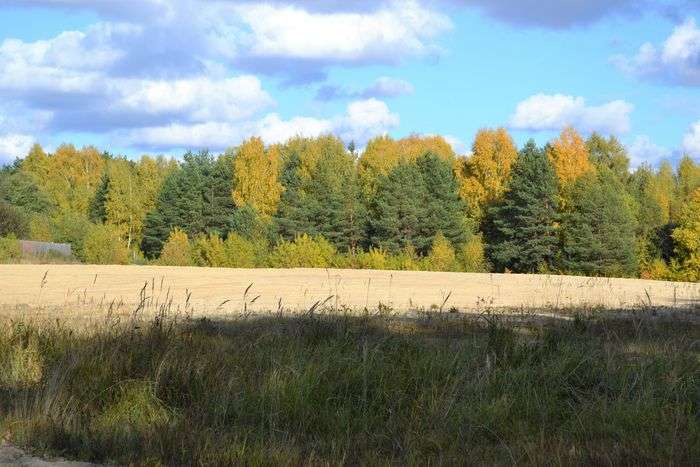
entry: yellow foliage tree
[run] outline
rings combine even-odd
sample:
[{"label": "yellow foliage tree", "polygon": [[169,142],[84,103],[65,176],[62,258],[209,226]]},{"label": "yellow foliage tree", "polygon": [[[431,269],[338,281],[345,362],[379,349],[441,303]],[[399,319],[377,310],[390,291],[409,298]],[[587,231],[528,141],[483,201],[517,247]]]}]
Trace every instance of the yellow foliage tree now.
[{"label": "yellow foliage tree", "polygon": [[460,195],[467,205],[469,217],[479,221],[483,216],[484,208],[502,198],[509,180],[511,168],[517,157],[517,149],[511,137],[503,127],[496,129],[482,129],[477,133],[472,149],[472,155],[461,161],[461,170],[456,170],[460,181]]},{"label": "yellow foliage tree", "polygon": [[170,234],[163,248],[160,256],[158,260],[158,265],[169,266],[193,266],[193,261],[192,248],[186,233],[179,228],[175,228]]},{"label": "yellow foliage tree", "polygon": [[126,241],[129,248],[140,243],[143,231],[145,217],[155,206],[157,196],[166,176],[176,167],[174,161],[161,158],[155,159],[144,155],[136,164],[124,159],[115,159],[108,162],[109,186],[105,207],[107,223],[116,226],[122,238]]},{"label": "yellow foliage tree", "polygon": [[482,237],[479,235],[472,235],[461,247],[459,253],[459,262],[462,270],[466,272],[485,272],[487,269],[485,254],[485,249]]},{"label": "yellow foliage tree", "polygon": [[552,163],[558,178],[561,187],[564,188],[568,187],[581,176],[594,169],[589,159],[589,154],[587,146],[583,139],[573,127],[569,126],[563,130],[558,138],[551,142],[547,149],[547,155]]},{"label": "yellow foliage tree", "polygon": [[379,176],[388,174],[393,168],[401,162],[410,162],[429,152],[445,160],[452,160],[456,157],[454,151],[449,143],[441,136],[428,136],[412,135],[396,141],[387,135],[377,137],[369,141],[358,162],[358,172],[363,192],[369,197],[376,191],[376,183]]},{"label": "yellow foliage tree", "polygon": [[427,266],[429,270],[438,271],[455,271],[457,268],[456,254],[454,249],[450,243],[440,231],[434,238],[430,252],[426,259]]},{"label": "yellow foliage tree", "polygon": [[690,281],[696,281],[700,280],[700,188],[697,188],[692,194],[688,202],[684,206],[681,211],[678,227],[673,232],[672,236],[676,243],[676,251],[678,258],[681,278]]},{"label": "yellow foliage tree", "polygon": [[64,145],[59,146],[53,155],[47,157],[39,145],[35,145],[32,149],[22,168],[36,180],[40,188],[61,212],[70,211],[82,214],[87,214],[89,205],[100,181],[104,165],[104,160],[96,148],[89,146],[79,150],[72,145]]},{"label": "yellow foliage tree", "polygon": [[84,241],[84,257],[86,262],[93,264],[128,264],[129,260],[129,250],[127,246],[121,238],[118,230],[114,226],[99,224],[91,225],[86,234]]},{"label": "yellow foliage tree", "polygon": [[266,151],[263,142],[260,138],[251,138],[240,146],[233,160],[234,168],[233,201],[239,208],[247,204],[263,215],[271,215],[276,211],[282,191],[282,186],[279,180],[280,160],[279,147],[273,147]]}]

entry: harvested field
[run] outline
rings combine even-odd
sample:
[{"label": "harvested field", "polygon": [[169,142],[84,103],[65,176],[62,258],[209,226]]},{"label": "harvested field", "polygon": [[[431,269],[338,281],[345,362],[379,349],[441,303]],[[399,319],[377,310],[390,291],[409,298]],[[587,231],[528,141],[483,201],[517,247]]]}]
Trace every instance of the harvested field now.
[{"label": "harvested field", "polygon": [[689,306],[700,303],[700,284],[682,283],[628,279],[594,278],[567,276],[356,270],[297,269],[245,269],[72,265],[0,265],[0,305],[11,306],[23,305],[49,307],[119,303],[134,305],[145,299],[151,306],[172,301],[171,309],[181,309],[186,306],[199,312],[227,314],[243,311],[307,310],[319,301],[330,307],[348,307],[352,309],[375,308],[381,303],[399,311],[442,307],[445,311],[453,307],[465,311],[490,307],[497,308],[556,309],[580,307],[633,308],[641,306]]}]

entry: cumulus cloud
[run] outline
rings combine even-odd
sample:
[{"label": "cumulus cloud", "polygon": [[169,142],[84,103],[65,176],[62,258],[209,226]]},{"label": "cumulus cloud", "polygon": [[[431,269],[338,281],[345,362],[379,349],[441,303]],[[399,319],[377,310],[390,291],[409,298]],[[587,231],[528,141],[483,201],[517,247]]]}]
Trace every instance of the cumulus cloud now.
[{"label": "cumulus cloud", "polygon": [[[49,0],[9,1],[20,6],[36,6],[93,10],[103,17],[102,30],[86,31],[88,37],[106,36],[110,40],[101,42],[116,52],[125,52],[110,64],[112,71],[122,74],[131,74],[138,70],[139,75],[166,76],[200,73],[213,62],[245,69],[251,72],[278,75],[293,84],[323,79],[328,65],[354,66],[368,64],[394,64],[407,57],[426,56],[441,53],[433,39],[453,25],[448,17],[416,0],[397,0],[373,2],[303,1],[147,0],[130,3],[126,9],[123,1]],[[109,31],[117,26],[130,27],[131,31]]]},{"label": "cumulus cloud", "polygon": [[694,123],[684,137],[682,146],[684,151],[689,154],[697,158],[700,158],[700,120],[699,122]]},{"label": "cumulus cloud", "polygon": [[630,128],[630,120],[629,116],[633,109],[633,105],[621,100],[615,100],[599,106],[589,106],[583,97],[577,97],[560,94],[549,95],[545,94],[537,94],[526,99],[517,105],[515,112],[510,119],[510,126],[515,129],[534,131],[555,131],[571,125],[584,132],[589,133],[594,131],[606,133],[627,133]]},{"label": "cumulus cloud", "polygon": [[174,148],[196,149],[203,148],[218,150],[240,143],[243,139],[253,136],[259,136],[268,144],[282,142],[294,136],[304,136],[311,137],[329,133],[337,134],[347,142],[354,141],[361,146],[374,136],[383,134],[398,126],[399,116],[391,112],[384,102],[374,99],[350,102],[344,114],[332,118],[296,117],[286,120],[275,113],[268,114],[260,119],[241,122],[236,124],[227,121],[205,122],[190,124],[181,123],[141,128],[118,132],[113,135],[116,143],[143,149],[156,149],[160,150]]},{"label": "cumulus cloud", "polygon": [[648,163],[653,165],[664,159],[671,157],[672,151],[667,148],[657,145],[646,135],[639,135],[626,147],[632,167],[637,167],[643,163]]},{"label": "cumulus cloud", "polygon": [[388,77],[379,77],[369,86],[361,90],[352,90],[342,86],[328,85],[321,86],[316,95],[316,100],[323,101],[327,101],[339,99],[350,99],[391,98],[405,95],[409,95],[414,92],[414,88],[412,84],[404,80]]},{"label": "cumulus cloud", "polygon": [[634,76],[653,81],[679,85],[700,86],[700,31],[694,18],[690,18],[676,27],[668,38],[659,46],[649,43],[643,44],[634,57],[616,56],[612,58],[612,62],[622,71]]},{"label": "cumulus cloud", "polygon": [[0,134],[0,166],[10,162],[17,158],[25,157],[29,151],[35,139],[29,135],[23,134]]}]

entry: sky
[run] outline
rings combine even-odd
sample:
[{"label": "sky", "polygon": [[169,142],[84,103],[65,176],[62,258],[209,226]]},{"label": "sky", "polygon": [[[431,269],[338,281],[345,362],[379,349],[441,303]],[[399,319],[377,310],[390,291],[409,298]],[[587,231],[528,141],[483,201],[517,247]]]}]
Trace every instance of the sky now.
[{"label": "sky", "polygon": [[415,133],[444,135],[459,154],[467,154],[478,129],[505,126],[519,145],[532,138],[543,145],[568,124],[585,133],[615,134],[627,148],[634,165],[678,159],[684,153],[700,161],[700,0],[411,0],[0,0],[0,164],[24,156],[35,141],[50,150],[65,142],[90,146],[133,157],[144,153],[176,155],[204,148],[217,152],[257,135],[271,145],[297,135],[335,134],[361,148],[373,137],[387,133],[397,138]]}]

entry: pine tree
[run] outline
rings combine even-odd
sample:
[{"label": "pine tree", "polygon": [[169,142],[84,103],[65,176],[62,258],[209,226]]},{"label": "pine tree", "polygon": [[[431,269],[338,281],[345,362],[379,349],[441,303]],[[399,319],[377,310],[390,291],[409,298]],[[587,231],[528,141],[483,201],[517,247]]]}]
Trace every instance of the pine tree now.
[{"label": "pine tree", "polygon": [[308,177],[304,175],[302,156],[293,152],[287,159],[282,172],[281,179],[284,189],[276,218],[279,235],[288,240],[292,240],[302,234],[314,236],[321,235],[332,243],[334,247],[344,252],[353,251],[364,241],[365,233],[366,216],[352,156],[339,146],[329,146],[316,157],[314,165]]},{"label": "pine tree", "polygon": [[530,140],[520,153],[512,169],[509,187],[502,202],[490,209],[488,225],[488,256],[498,271],[507,269],[519,273],[532,273],[551,268],[554,261],[558,242],[556,230],[557,214],[557,180],[552,166],[542,149],[538,148],[534,141]]},{"label": "pine tree", "polygon": [[637,268],[635,237],[635,221],[628,196],[624,188],[609,169],[601,168],[598,173],[590,173],[579,178],[571,187],[571,204],[568,211],[564,213],[561,228],[561,264],[564,270],[574,273],[596,276],[626,276],[634,274]]},{"label": "pine tree", "polygon": [[422,175],[428,195],[426,206],[428,223],[436,232],[440,232],[455,246],[464,242],[466,238],[464,204],[459,195],[459,185],[450,162],[431,153],[427,153],[417,159],[416,163]]},{"label": "pine tree", "polygon": [[402,163],[397,166],[386,176],[380,177],[376,194],[371,201],[370,238],[372,244],[381,247],[392,253],[397,253],[409,244],[414,246],[419,253],[426,254],[432,243],[431,229],[428,223],[428,213],[426,203],[428,199],[428,190],[421,172],[415,164]]},{"label": "pine tree", "polygon": [[216,233],[223,237],[232,229],[235,209],[231,195],[232,187],[232,161],[224,156],[215,159],[207,151],[196,154],[189,153],[184,156],[184,162],[179,169],[171,173],[165,180],[154,209],[146,217],[142,243],[142,250],[147,257],[154,258],[158,255],[173,228],[177,227],[183,230],[189,237],[194,238],[199,234]]},{"label": "pine tree", "polygon": [[96,192],[91,201],[89,206],[88,215],[89,219],[93,222],[100,223],[105,223],[107,220],[107,214],[106,207],[109,190],[109,184],[110,182],[108,172],[103,173],[103,174]]}]

